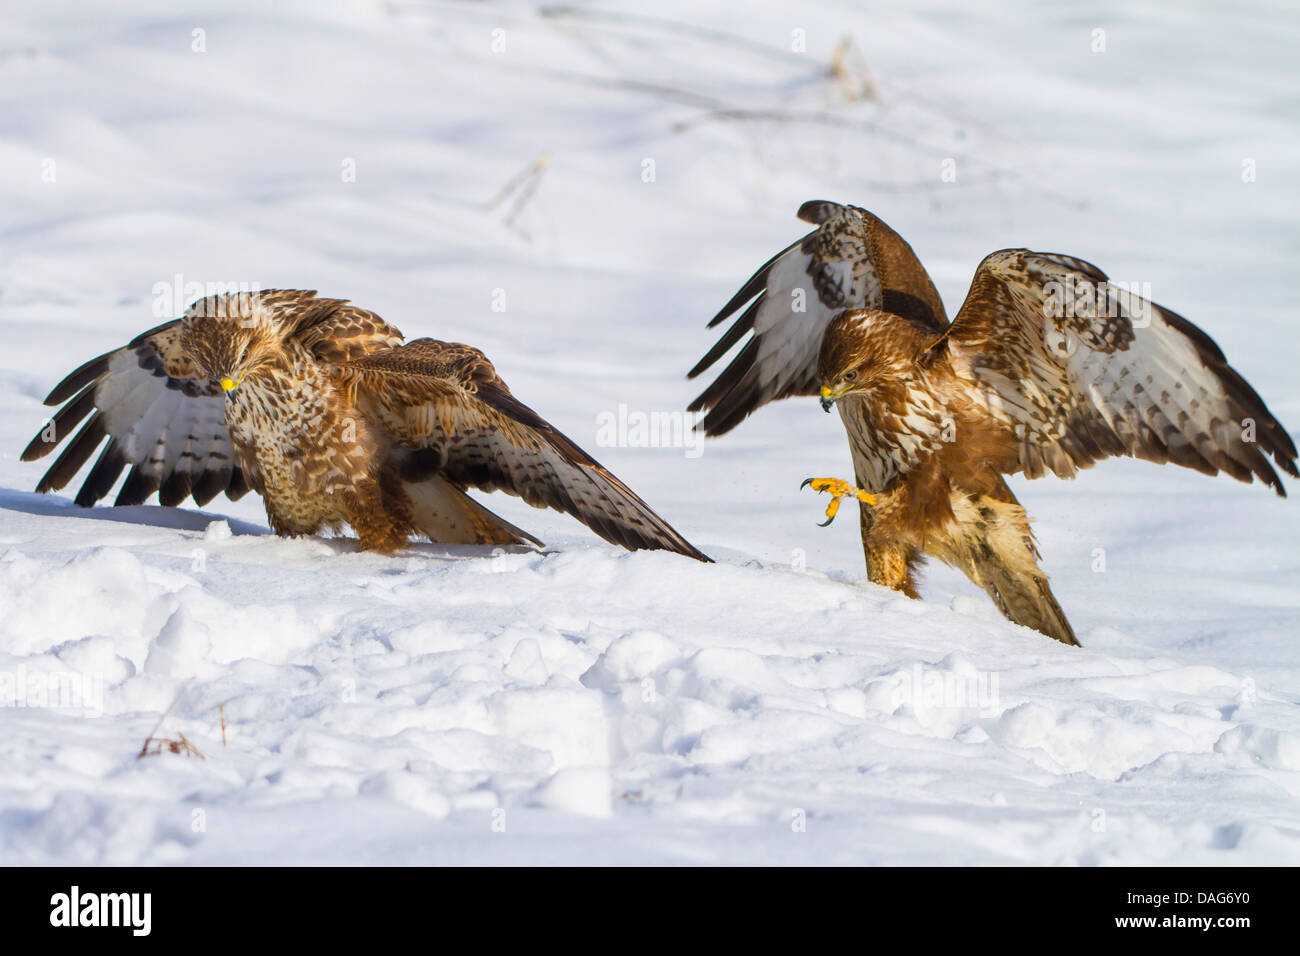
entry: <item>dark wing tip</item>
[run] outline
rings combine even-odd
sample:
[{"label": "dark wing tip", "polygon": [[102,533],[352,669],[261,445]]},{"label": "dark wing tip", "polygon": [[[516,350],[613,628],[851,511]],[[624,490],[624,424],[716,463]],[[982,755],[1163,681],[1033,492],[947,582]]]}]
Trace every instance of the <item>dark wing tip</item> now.
[{"label": "dark wing tip", "polygon": [[1274,452],[1274,458],[1287,474],[1294,478],[1300,478],[1300,469],[1297,468],[1296,462],[1292,458],[1288,458],[1278,452]]},{"label": "dark wing tip", "polygon": [[796,214],[800,220],[813,224],[820,225],[845,209],[843,204],[822,200],[811,200],[803,203]]},{"label": "dark wing tip", "polygon": [[84,387],[98,379],[108,371],[109,360],[114,353],[109,352],[89,360],[70,373],[54,387],[44,400],[44,405],[51,406],[61,404]]},{"label": "dark wing tip", "polygon": [[687,374],[688,379],[696,378],[730,350],[744,335],[752,329],[759,310],[766,296],[766,291],[762,289],[749,307],[728,329],[718,341]]},{"label": "dark wing tip", "polygon": [[114,502],[115,507],[141,505],[158,489],[161,483],[161,478],[153,471],[146,472],[139,462],[132,467]]},{"label": "dark wing tip", "polygon": [[97,408],[38,483],[35,490],[39,493],[59,490],[66,486],[90,457],[107,434],[101,413]]},{"label": "dark wing tip", "polygon": [[666,550],[707,564],[716,563],[714,560],[687,542],[682,546],[673,545],[651,544],[647,546],[649,549],[662,550]]},{"label": "dark wing tip", "polygon": [[688,550],[678,551],[684,555],[693,558],[703,563],[716,563],[715,560],[693,546],[688,544]]},{"label": "dark wing tip", "polygon": [[762,403],[762,390],[755,384],[744,391],[729,393],[725,400],[709,410],[698,426],[706,437],[718,437],[734,429],[753,413]]},{"label": "dark wing tip", "polygon": [[[98,412],[95,403],[96,381],[92,380],[57,412],[31,441],[20,455],[21,461],[33,461],[45,456],[61,443],[87,416]],[[52,429],[54,438],[46,438],[46,432]]]},{"label": "dark wing tip", "polygon": [[[600,471],[616,488],[630,499],[630,513],[637,514],[646,522],[621,520],[592,522],[582,519],[591,528],[607,540],[633,550],[664,550],[692,558],[703,563],[714,563],[712,559],[698,549],[630,489],[604,468],[598,466]],[[622,518],[619,513],[615,512],[614,518]]]},{"label": "dark wing tip", "polygon": [[714,560],[694,546],[665,522],[662,523],[665,530],[652,535],[641,533],[624,534],[616,538],[593,527],[601,536],[630,550],[663,550],[682,555],[704,563],[715,563]]},{"label": "dark wing tip", "polygon": [[19,460],[23,462],[35,461],[45,456],[55,447],[56,443],[46,441],[42,434],[37,434],[29,443],[20,454]]},{"label": "dark wing tip", "polygon": [[1229,364],[1222,350],[1206,332],[1175,312],[1152,302],[1153,307],[1169,327],[1181,334],[1192,344],[1204,366],[1216,376],[1230,404],[1236,406],[1235,417],[1239,419],[1253,419],[1258,429],[1256,443],[1258,454],[1249,468],[1265,485],[1274,489],[1281,498],[1287,496],[1281,480],[1268,462],[1268,455],[1288,475],[1300,479],[1300,470],[1296,467],[1297,449],[1286,429],[1271,412],[1259,394],[1234,367]]}]

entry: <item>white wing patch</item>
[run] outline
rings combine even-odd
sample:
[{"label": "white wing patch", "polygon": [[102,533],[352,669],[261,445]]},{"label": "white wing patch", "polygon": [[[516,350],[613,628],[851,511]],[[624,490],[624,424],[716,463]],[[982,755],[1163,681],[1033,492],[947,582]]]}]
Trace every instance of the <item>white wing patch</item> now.
[{"label": "white wing patch", "polygon": [[[808,273],[812,257],[797,249],[786,254],[772,268],[754,324],[754,333],[758,348],[753,378],[763,383],[764,390],[779,394],[815,379],[817,358],[823,335],[832,318],[843,308],[827,308],[818,297]],[[833,271],[844,276],[848,294],[847,301],[856,302],[855,287],[851,277],[852,263],[833,263]]]},{"label": "white wing patch", "polygon": [[225,419],[225,400],[215,381],[169,378],[148,338],[134,345],[119,349],[87,364],[52,392],[57,397],[74,378],[86,383],[67,403],[56,418],[69,414],[52,443],[37,435],[23,455],[24,461],[40,457],[65,440],[85,415],[91,416],[38,485],[38,491],[56,490],[67,485],[90,460],[105,437],[109,439],[83,483],[76,502],[87,507],[109,494],[124,470],[130,469],[115,504],[140,504],[157,490],[163,505],[176,505],[189,494],[201,506],[221,491],[236,499],[248,489],[243,475],[236,467],[233,447]]},{"label": "white wing patch", "polygon": [[762,404],[792,395],[815,395],[818,389],[817,362],[822,338],[831,320],[846,308],[880,308],[883,295],[880,277],[872,257],[862,210],[823,202],[819,228],[774,257],[755,274],[710,324],[715,325],[747,305],[723,336],[687,376],[693,379],[744,339],[745,345],[719,377],[688,407],[692,411],[708,410],[701,426],[706,434],[717,435],[729,430]]},{"label": "white wing patch", "polygon": [[[1295,475],[1295,446],[1249,385],[1227,364],[1218,348],[1202,331],[1175,314],[1113,283],[1094,265],[1072,257],[1005,249],[984,259],[967,302],[954,323],[948,346],[955,370],[980,386],[975,396],[993,417],[1007,425],[1020,442],[1020,457],[1026,476],[1035,477],[1049,471],[1065,478],[1109,455],[1130,455],[1158,462],[1172,462],[1210,474],[1224,471],[1246,482],[1254,475],[1281,492],[1281,484],[1264,455],[1269,452],[1285,471]],[[1250,438],[1252,422],[1259,434]]]}]

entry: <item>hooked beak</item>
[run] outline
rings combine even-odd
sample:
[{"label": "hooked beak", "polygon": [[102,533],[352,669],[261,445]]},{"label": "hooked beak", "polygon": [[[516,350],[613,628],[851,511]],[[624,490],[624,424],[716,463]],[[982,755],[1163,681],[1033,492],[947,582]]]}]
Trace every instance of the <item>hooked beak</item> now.
[{"label": "hooked beak", "polygon": [[820,402],[822,407],[825,412],[829,413],[837,395],[829,387],[822,385],[820,392]]},{"label": "hooked beak", "polygon": [[224,392],[229,393],[238,387],[242,383],[245,373],[242,371],[236,379],[226,378],[220,379],[220,385]]}]

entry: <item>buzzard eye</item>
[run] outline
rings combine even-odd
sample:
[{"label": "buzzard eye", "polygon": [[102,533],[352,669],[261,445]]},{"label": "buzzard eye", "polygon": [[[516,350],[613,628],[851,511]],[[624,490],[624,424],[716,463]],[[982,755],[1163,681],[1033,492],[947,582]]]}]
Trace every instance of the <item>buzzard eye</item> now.
[{"label": "buzzard eye", "polygon": [[856,379],[858,374],[857,370],[852,370],[844,374],[844,381],[852,381]]}]

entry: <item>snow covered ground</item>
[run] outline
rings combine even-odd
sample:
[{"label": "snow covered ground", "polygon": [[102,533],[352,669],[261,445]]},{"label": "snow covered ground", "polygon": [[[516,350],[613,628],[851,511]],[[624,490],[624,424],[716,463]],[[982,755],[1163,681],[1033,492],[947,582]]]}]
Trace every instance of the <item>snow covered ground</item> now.
[{"label": "snow covered ground", "polygon": [[[1064,11],[1021,0],[986,14],[957,3],[577,4],[305,1],[6,5],[0,35],[0,330],[0,689],[29,688],[0,711],[0,861],[8,863],[1300,863],[1300,506],[1256,487],[1136,462],[1109,462],[1073,481],[1012,482],[1035,523],[1055,590],[1086,646],[1077,651],[1006,623],[960,574],[932,566],[918,603],[865,583],[855,520],[817,529],[823,504],[798,486],[805,476],[851,474],[841,425],[809,399],[770,406],[723,440],[658,449],[605,440],[600,416],[681,411],[698,390],[682,376],[715,338],[702,326],[754,268],[803,230],[793,211],[808,198],[847,200],[875,210],[912,242],[953,310],[984,253],[1015,244],[1084,256],[1206,328],[1286,424],[1300,423],[1294,272],[1300,245],[1300,139],[1295,126],[1299,18],[1292,4],[1081,4]],[[352,541],[272,538],[256,497],[195,509],[74,509],[70,495],[30,494],[45,465],[16,460],[48,414],[39,401],[67,370],[151,326],[171,284],[211,280],[312,288],[373,308],[405,331],[479,344],[517,394],[608,465],[718,563],[612,549],[572,520],[493,495],[490,505],[548,542],[544,553],[415,546],[395,558],[358,554]],[[136,754],[173,701],[155,737],[189,741],[203,756]],[[488,209],[507,182],[545,156],[539,176]],[[854,40],[840,78],[828,69],[842,37]]]}]

